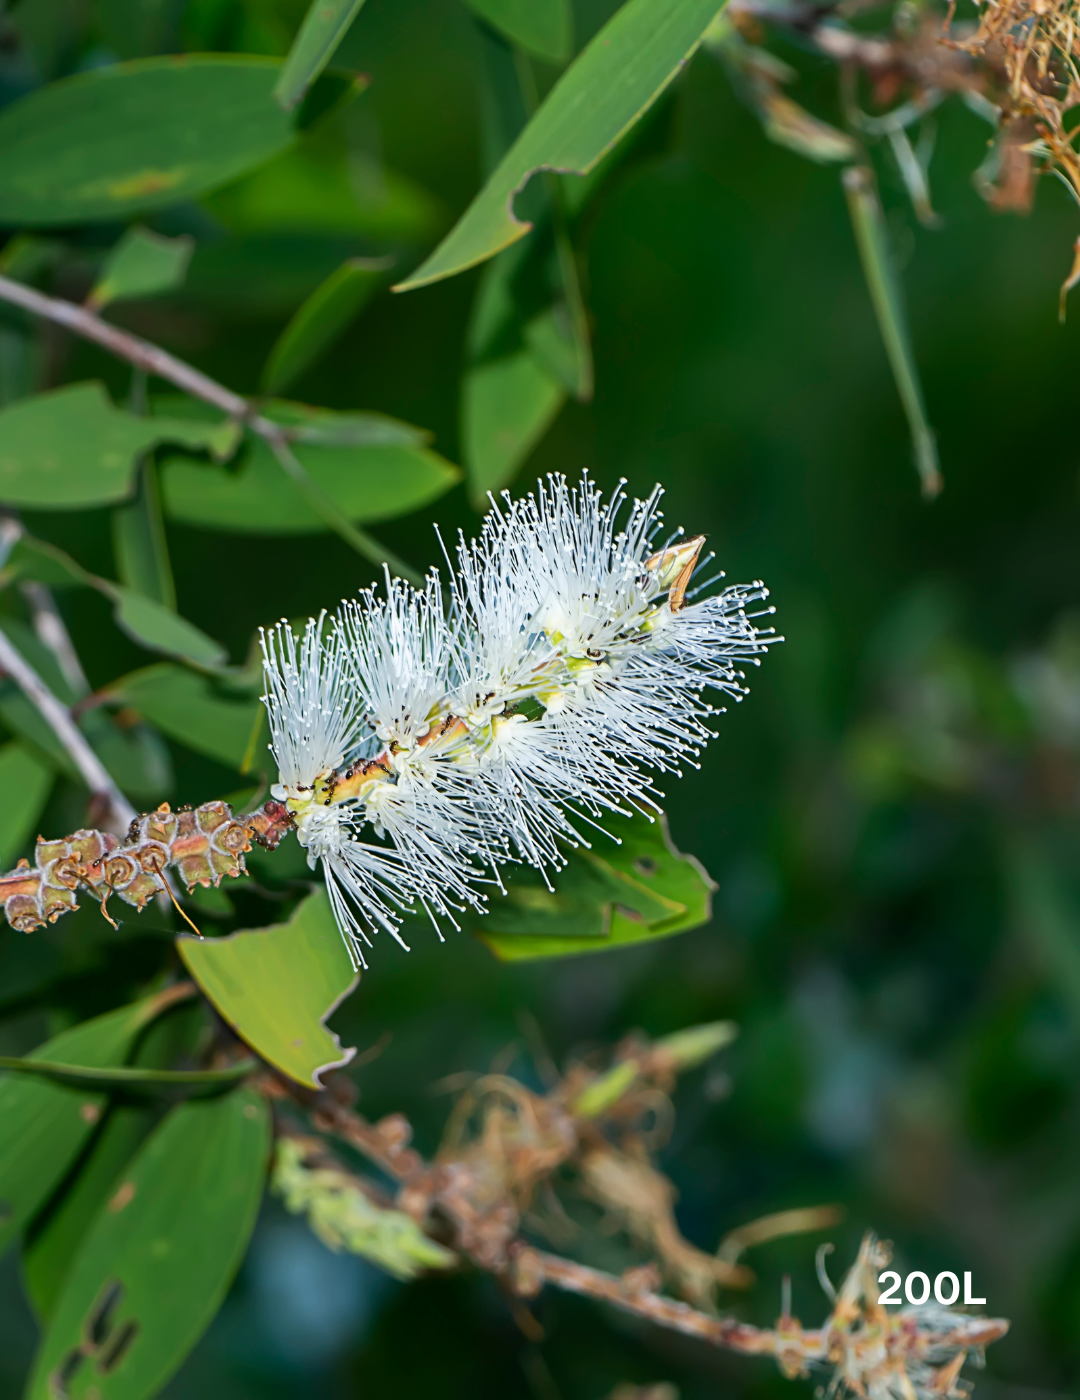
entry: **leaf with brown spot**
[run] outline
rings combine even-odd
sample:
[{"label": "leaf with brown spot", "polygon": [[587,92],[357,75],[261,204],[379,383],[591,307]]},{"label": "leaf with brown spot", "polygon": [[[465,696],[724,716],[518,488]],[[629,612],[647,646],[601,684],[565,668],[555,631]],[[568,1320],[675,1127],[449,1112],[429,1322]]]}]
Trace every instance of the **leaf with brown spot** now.
[{"label": "leaf with brown spot", "polygon": [[41,1344],[27,1391],[27,1400],[54,1400],[56,1393],[101,1400],[146,1400],[157,1393],[194,1345],[218,1309],[246,1249],[260,1201],[269,1158],[270,1127],[267,1103],[251,1092],[242,1090],[213,1100],[183,1103],[170,1112],[132,1161],[117,1192],[98,1213],[76,1257]]},{"label": "leaf with brown spot", "polygon": [[[0,1251],[7,1246],[51,1196],[90,1137],[100,1119],[105,1097],[101,1091],[65,1086],[31,1075],[5,1075],[0,1081],[0,1121],[5,1126],[0,1141]],[[27,1058],[99,1069],[122,1065],[139,1031],[176,999],[176,991],[171,990],[73,1027],[33,1051]]]}]

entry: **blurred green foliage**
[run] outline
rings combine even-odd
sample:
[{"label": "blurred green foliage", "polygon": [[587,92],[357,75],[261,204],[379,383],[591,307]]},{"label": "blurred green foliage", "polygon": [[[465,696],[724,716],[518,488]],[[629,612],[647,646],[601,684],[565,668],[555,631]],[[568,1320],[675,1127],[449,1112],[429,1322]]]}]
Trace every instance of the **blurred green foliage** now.
[{"label": "blurred green foliage", "polygon": [[[844,1258],[868,1224],[896,1241],[900,1268],[971,1270],[993,1313],[1014,1320],[977,1387],[986,1400],[1073,1394],[1080,1360],[1080,603],[1076,450],[1069,430],[1080,330],[1055,318],[1076,213],[1049,180],[1030,219],[990,215],[968,179],[985,150],[986,126],[957,103],[940,109],[935,160],[939,229],[914,222],[895,166],[878,170],[946,490],[930,505],[919,498],[906,425],[868,298],[837,172],[767,142],[716,62],[701,54],[602,169],[581,212],[549,186],[501,342],[477,332],[475,298],[504,263],[403,296],[377,285],[291,375],[291,399],[427,429],[433,445],[372,446],[374,487],[416,472],[401,512],[340,504],[417,570],[440,558],[431,524],[474,531],[479,520],[450,463],[469,467],[474,494],[505,481],[530,448],[514,490],[548,469],[668,489],[668,519],[706,533],[730,579],[765,578],[788,640],[770,656],[697,772],[668,787],[671,833],[716,879],[712,924],[669,940],[550,963],[498,963],[475,938],[412,930],[408,956],[386,939],[361,985],[330,1022],[343,1043],[382,1052],[353,1072],[367,1116],[405,1110],[432,1152],[447,1111],[441,1080],[549,1053],[558,1060],[639,1026],[654,1035],[725,1017],[741,1025],[739,1041],[677,1091],[678,1128],[665,1155],[686,1236],[708,1249],[730,1228],[773,1210],[838,1201],[848,1217],[834,1236]],[[154,237],[195,241],[184,283],[110,305],[107,315],[244,393],[257,394],[286,332],[348,260],[385,260],[395,281],[412,272],[468,205],[516,130],[493,131],[487,33],[459,0],[367,1],[333,63],[371,79],[362,95],[319,113],[299,108],[308,133],[260,167],[211,194],[136,212]],[[367,1395],[600,1400],[622,1381],[674,1380],[683,1398],[774,1393],[784,1384],[766,1367],[630,1324],[564,1295],[537,1302],[544,1339],[526,1339],[489,1278],[429,1278],[404,1289],[352,1256],[334,1255],[270,1201],[241,1274],[217,1320],[164,1393],[172,1399]],[[54,586],[86,677],[66,675],[37,639],[17,580],[0,593],[0,624],[68,704],[93,695],[84,730],[132,801],[258,800],[263,759],[249,649],[257,625],[319,611],[379,572],[298,505],[256,493],[281,534],[200,521],[190,476],[218,471],[223,489],[257,473],[260,443],[228,473],[205,457],[161,455],[164,528],[179,615],[229,650],[229,665],[196,671],[158,660],[98,588]],[[297,0],[23,0],[0,13],[0,101],[7,105],[61,77],[94,83],[117,61],[189,50],[284,56],[307,8]],[[154,906],[112,930],[91,906],[30,937],[0,929],[0,1051],[18,1055],[144,990],[172,957],[173,922]],[[0,682],[0,852],[8,869],[37,831],[56,836],[85,824],[85,798],[20,692]],[[140,416],[131,372],[109,354],[0,308],[0,410],[59,385],[101,380],[117,409]],[[78,302],[108,280],[128,224],[55,221],[29,244],[15,234],[15,213],[0,271]],[[212,930],[268,926],[290,910],[306,868],[296,846],[251,857],[255,879],[205,894],[194,913]],[[22,523],[95,578],[130,587],[110,506],[50,511],[34,503]],[[496,452],[468,417],[468,383],[513,356],[530,358],[536,430]],[[759,1283],[730,1304],[760,1323],[777,1315],[781,1275],[795,1276],[794,1311],[810,1325],[827,1311],[812,1275],[813,1242],[796,1236],[749,1252]],[[560,228],[572,236],[591,334],[596,393],[578,397],[528,328],[554,310],[572,346],[574,290],[559,259]],[[11,1252],[1,1266],[0,1394],[20,1394],[36,1339]],[[793,50],[801,91],[829,109],[831,69]],[[573,35],[579,50],[615,9],[609,0],[574,0]],[[151,417],[122,465],[154,500],[159,466],[133,457],[158,434]],[[612,1237],[608,1267],[635,1262]],[[533,73],[543,94],[557,71],[538,63]]]}]

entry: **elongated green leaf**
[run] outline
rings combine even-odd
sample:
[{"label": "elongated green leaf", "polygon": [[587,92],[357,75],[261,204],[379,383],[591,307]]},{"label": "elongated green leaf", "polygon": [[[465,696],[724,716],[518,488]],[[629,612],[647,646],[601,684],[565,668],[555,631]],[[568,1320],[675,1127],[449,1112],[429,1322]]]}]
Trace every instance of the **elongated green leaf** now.
[{"label": "elongated green leaf", "polygon": [[23,1280],[39,1320],[48,1320],[63,1289],[66,1274],[89,1227],[101,1206],[114,1194],[117,1177],[146,1137],[154,1122],[154,1114],[150,1108],[120,1105],[111,1109],[84,1159],[78,1163],[74,1179],[42,1220],[29,1234],[23,1255]]},{"label": "elongated green leaf", "polygon": [[23,536],[12,550],[8,566],[15,574],[54,586],[72,585],[93,587],[113,601],[116,624],[134,640],[149,649],[190,661],[199,666],[215,668],[227,658],[222,646],[167,607],[131,589],[91,574],[63,551],[47,542]]},{"label": "elongated green leaf", "polygon": [[[560,316],[570,296],[580,305],[576,266],[562,214],[560,194],[550,181],[544,193],[559,255],[554,259],[520,242],[492,259],[482,273],[471,314],[467,342],[470,365],[462,379],[461,418],[463,452],[473,504],[482,510],[487,493],[509,484],[565,403],[566,390],[580,394],[592,385],[591,355],[584,317]],[[498,36],[482,30],[481,41],[485,147],[490,165],[495,165],[521,131],[534,104],[532,92],[522,80],[522,64]]]},{"label": "elongated green leaf", "polygon": [[270,97],[281,66],[275,61],[240,56],[188,55],[141,60],[93,70],[53,83],[8,106],[0,116],[0,224],[41,226],[121,219],[136,211],[158,208],[193,197],[236,178],[282,152],[294,139],[296,124]]},{"label": "elongated green leaf", "polygon": [[56,774],[52,766],[45,762],[40,755],[21,742],[12,742],[0,747],[0,792],[4,795],[0,807],[0,869],[11,869],[15,857],[21,854],[27,842],[35,833],[35,827],[53,786]]},{"label": "elongated green leaf", "polygon": [[287,922],[263,929],[246,930],[224,938],[200,940],[182,935],[176,942],[187,969],[222,1016],[259,1055],[294,1080],[319,1089],[321,1072],[346,1064],[356,1051],[342,1048],[337,1036],[327,1029],[324,1021],[358,983],[324,890],[320,890],[303,900]]},{"label": "elongated green leaf", "polygon": [[161,418],[139,418],[114,407],[100,382],[88,382],[57,389],[16,403],[0,412],[0,501],[13,505],[43,509],[67,509],[111,503],[130,495],[139,456],[160,442],[180,443],[194,450],[208,449],[225,456],[235,441],[235,427],[225,422]]},{"label": "elongated green leaf", "polygon": [[24,534],[19,538],[8,556],[5,573],[12,578],[31,579],[53,588],[72,586],[79,587],[88,586],[92,575],[67,553],[49,542]]},{"label": "elongated green leaf", "polygon": [[387,264],[381,260],[349,259],[320,285],[296,312],[275,344],[263,373],[263,390],[269,394],[277,394],[287,387],[317,360],[344,331],[385,279]]},{"label": "elongated green leaf", "polygon": [[194,248],[194,239],[187,235],[169,239],[143,227],[134,227],[126,232],[110,255],[88,299],[88,305],[97,311],[114,301],[155,296],[175,289],[183,283]]},{"label": "elongated green leaf", "polygon": [[[307,410],[304,406],[277,402],[266,406],[267,415],[299,431],[301,439],[294,443],[294,454],[312,478],[350,521],[374,522],[408,514],[442,495],[460,479],[460,471],[431,450],[416,444],[417,430],[371,415],[334,415],[325,410]],[[308,502],[300,488],[284,472],[265,441],[251,437],[239,461],[227,470],[170,456],[162,464],[162,492],[167,516],[202,527],[248,533],[305,534],[326,531],[327,523]],[[363,439],[369,434],[376,439],[368,445]]]},{"label": "elongated green leaf", "polygon": [[478,935],[502,960],[515,961],[597,951],[665,937],[709,922],[713,883],[698,861],[673,847],[664,817],[652,822],[639,817],[606,821],[605,826],[620,844],[596,837],[591,850],[578,850],[571,855],[567,867],[554,878],[552,891],[529,875],[512,879],[505,898],[492,900],[487,914],[473,925]]},{"label": "elongated green leaf", "polygon": [[[121,1172],[162,1117],[166,1106],[150,1099],[138,1104],[129,1102],[130,1092],[126,1090],[123,1099],[112,1104],[99,1131],[71,1172],[62,1190],[53,1197],[47,1210],[37,1216],[23,1239],[22,1279],[39,1320],[48,1319],[62,1291],[70,1267],[100,1208],[115,1195]],[[201,1000],[193,997],[155,1020],[140,1037],[131,1062],[137,1067],[160,1069],[197,1050],[205,1025],[205,1010]]]},{"label": "elongated green leaf", "polygon": [[83,1241],[40,1346],[27,1391],[28,1400],[53,1400],[62,1386],[66,1395],[105,1400],[149,1400],[173,1373],[216,1313],[246,1248],[254,1224],[268,1163],[270,1124],[266,1102],[252,1093],[240,1091],[218,1099],[186,1103],[173,1109],[140,1150]]},{"label": "elongated green leaf", "polygon": [[304,20],[274,89],[274,97],[286,112],[295,108],[319,74],[324,70],[365,0],[312,0]]},{"label": "elongated green leaf", "polygon": [[136,641],[152,650],[187,660],[206,667],[217,667],[227,659],[227,654],[222,646],[186,620],[160,603],[131,589],[113,584],[106,590],[116,601],[115,615],[118,625]]},{"label": "elongated green leaf", "polygon": [[[5,1248],[38,1209],[45,1203],[99,1122],[105,1100],[100,1091],[66,1087],[35,1077],[8,1075],[0,1079],[0,1121],[5,1126],[0,1136],[0,1250]],[[122,1064],[139,1030],[177,999],[172,990],[84,1023],[58,1035],[32,1053],[29,1059],[54,1060],[96,1068]]]},{"label": "elongated green leaf", "polygon": [[467,372],[462,387],[462,440],[471,500],[478,509],[483,507],[488,492],[496,492],[511,481],[560,411],[567,397],[565,388],[540,365],[529,348],[523,347],[507,356],[476,365]]},{"label": "elongated green leaf", "polygon": [[514,217],[513,199],[534,171],[544,169],[585,175],[654,102],[689,59],[721,6],[714,0],[628,0],[565,72],[464,215],[425,263],[395,290],[410,290],[466,270],[523,237],[532,226]]},{"label": "elongated green leaf", "polygon": [[0,1056],[0,1070],[78,1087],[83,1086],[105,1090],[121,1089],[148,1092],[189,1089],[199,1092],[217,1092],[234,1084],[248,1075],[258,1066],[256,1061],[248,1059],[222,1070],[181,1070],[177,1071],[136,1067],[96,1068],[44,1059]]},{"label": "elongated green leaf", "polygon": [[135,491],[131,500],[114,507],[112,514],[113,551],[120,582],[176,612],[176,594],[162,512],[156,464],[151,456],[140,464]]},{"label": "elongated green leaf", "polygon": [[922,485],[923,496],[933,499],[943,486],[935,437],[927,416],[921,385],[907,327],[902,292],[889,245],[888,233],[872,170],[852,166],[843,173],[843,182],[864,273],[891,369],[908,420],[916,466]]},{"label": "elongated green leaf", "polygon": [[573,14],[568,0],[465,0],[470,10],[493,26],[503,36],[540,60],[555,64],[565,63],[573,52]]},{"label": "elongated green leaf", "polygon": [[264,711],[258,700],[234,697],[215,687],[209,679],[176,665],[163,663],[133,672],[110,685],[105,694],[117,703],[131,706],[168,736],[195,750],[244,773],[256,767],[265,759]]},{"label": "elongated green leaf", "polygon": [[536,364],[569,392],[586,401],[592,396],[593,380],[591,350],[587,336],[575,334],[570,311],[565,303],[556,303],[529,321],[524,328],[524,340]]}]

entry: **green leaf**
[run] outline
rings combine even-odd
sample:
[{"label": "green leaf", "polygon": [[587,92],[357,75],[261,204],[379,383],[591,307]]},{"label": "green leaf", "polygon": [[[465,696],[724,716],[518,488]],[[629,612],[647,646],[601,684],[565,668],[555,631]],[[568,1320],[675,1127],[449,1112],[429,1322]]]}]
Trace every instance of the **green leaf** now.
[{"label": "green leaf", "polygon": [[285,150],[295,138],[296,124],[270,97],[281,66],[273,60],[241,56],[185,55],[152,58],[95,69],[51,84],[7,106],[0,117],[0,222],[7,226],[65,226],[97,220],[117,221],[135,213],[194,198],[251,170]]},{"label": "green leaf", "polygon": [[[339,415],[294,404],[271,402],[264,409],[268,416],[300,431],[293,450],[303,467],[350,521],[375,522],[410,513],[440,497],[460,479],[460,471],[434,452],[417,444],[418,431],[372,415]],[[246,533],[314,534],[329,528],[292,479],[285,475],[266,442],[251,436],[238,461],[227,470],[174,457],[163,460],[161,479],[166,513],[173,519],[209,528]],[[383,441],[364,442],[368,434]],[[398,436],[398,441],[385,441],[385,436]]]},{"label": "green leaf", "polygon": [[490,24],[507,39],[542,61],[561,65],[569,59],[573,51],[573,16],[569,0],[465,0],[469,10]]},{"label": "green leaf", "polygon": [[221,1015],[258,1054],[289,1077],[312,1088],[321,1088],[320,1073],[348,1063],[356,1051],[342,1048],[337,1036],[326,1028],[325,1020],[358,983],[324,889],[305,898],[286,922],[263,929],[245,930],[223,938],[199,940],[182,935],[176,945],[191,975]]},{"label": "green leaf", "polygon": [[565,388],[545,370],[526,346],[507,356],[469,368],[462,385],[462,448],[468,474],[470,499],[479,510],[483,508],[488,492],[496,492],[511,481],[558,414],[567,397]]},{"label": "green leaf", "polygon": [[[43,1079],[10,1075],[0,1078],[0,1121],[5,1126],[0,1138],[0,1250],[4,1249],[50,1196],[101,1119],[105,1099],[100,1092],[61,1086]],[[64,1062],[96,1068],[123,1064],[139,1030],[178,998],[173,989],[76,1026],[40,1046],[26,1059]]]},{"label": "green leaf", "polygon": [[35,580],[52,588],[72,586],[80,587],[88,586],[93,576],[64,551],[47,541],[24,534],[19,538],[8,556],[5,573],[13,577]]},{"label": "green leaf", "polygon": [[141,808],[152,807],[173,794],[175,779],[170,753],[164,739],[154,728],[130,714],[110,714],[103,706],[93,706],[81,715],[78,725],[120,788]]},{"label": "green leaf", "polygon": [[91,574],[63,551],[47,542],[24,536],[15,544],[7,565],[15,574],[54,586],[86,586],[94,588],[113,601],[115,622],[132,639],[149,649],[189,661],[198,666],[216,668],[226,660],[227,654],[221,645],[162,604],[131,589]]},{"label": "green leaf", "polygon": [[264,1099],[241,1090],[215,1100],[183,1103],[172,1110],[133,1160],[120,1185],[97,1216],[78,1253],[39,1350],[27,1391],[28,1400],[52,1400],[58,1392],[103,1400],[149,1400],[172,1375],[215,1314],[240,1263],[254,1225],[266,1172],[270,1140],[269,1111]]},{"label": "green leaf", "polygon": [[180,443],[191,449],[227,453],[235,439],[235,426],[226,422],[137,417],[113,406],[100,382],[86,382],[61,388],[17,402],[0,412],[0,500],[12,505],[43,509],[68,509],[112,503],[128,496],[133,488],[133,478],[141,455],[160,442]]},{"label": "green leaf", "polygon": [[279,393],[296,379],[329,349],[384,281],[387,265],[386,261],[355,258],[348,260],[320,285],[296,312],[275,343],[263,374],[263,390],[268,394]]},{"label": "green leaf", "polygon": [[224,1069],[211,1071],[150,1069],[141,1067],[94,1068],[52,1060],[0,1056],[0,1069],[75,1087],[85,1087],[111,1091],[120,1090],[151,1093],[189,1089],[197,1093],[215,1093],[250,1075],[257,1067],[257,1061],[248,1058]]},{"label": "green leaf", "polygon": [[88,299],[88,306],[97,311],[114,301],[150,297],[174,290],[183,284],[195,244],[190,234],[170,239],[142,227],[135,227],[128,230],[113,249]]},{"label": "green leaf", "polygon": [[[592,387],[591,353],[573,253],[565,223],[560,192],[549,175],[537,206],[546,205],[545,221],[556,241],[554,258],[545,239],[531,246],[519,243],[492,259],[481,277],[471,314],[467,342],[470,364],[461,381],[461,437],[473,504],[482,510],[487,493],[508,485],[550,426],[565,401],[566,391],[589,398]],[[494,165],[516,138],[536,102],[521,61],[497,35],[481,31],[481,69],[485,141],[490,164]],[[568,314],[569,300],[579,308],[578,316]]]},{"label": "green leaf", "polygon": [[421,267],[395,290],[410,290],[460,272],[483,261],[524,236],[532,225],[514,218],[513,199],[535,171],[542,169],[586,175],[622,135],[642,116],[684,66],[720,7],[715,0],[628,0],[562,76],[461,219]]},{"label": "green leaf", "polygon": [[112,533],[113,551],[120,582],[176,612],[176,594],[162,512],[156,464],[151,456],[142,461],[133,498],[113,508]]},{"label": "green leaf", "polygon": [[22,853],[28,841],[35,833],[36,825],[54,784],[55,770],[26,745],[16,741],[0,747],[0,792],[5,795],[0,807],[0,870],[13,867],[15,857]]},{"label": "green leaf", "polygon": [[99,1208],[113,1195],[116,1179],[147,1135],[155,1119],[151,1109],[124,1104],[111,1109],[84,1159],[77,1166],[73,1181],[28,1236],[23,1255],[23,1280],[39,1321],[47,1321],[64,1286],[68,1269]]},{"label": "green leaf", "polygon": [[274,88],[274,96],[284,111],[290,111],[297,106],[319,74],[324,70],[362,6],[365,0],[312,0],[300,30],[291,48],[280,76]]},{"label": "green leaf", "polygon": [[176,613],[150,598],[121,585],[109,584],[106,590],[116,603],[115,617],[119,626],[134,640],[149,649],[190,661],[199,666],[218,667],[228,658],[222,646]]},{"label": "green leaf", "polygon": [[488,913],[473,925],[479,937],[503,960],[516,961],[597,951],[665,937],[705,924],[711,916],[711,893],[715,886],[698,861],[673,847],[664,815],[652,822],[642,815],[605,821],[605,829],[620,842],[616,845],[597,834],[591,850],[579,849],[570,855],[567,867],[553,879],[553,891],[525,873],[510,880],[505,898],[491,900]]},{"label": "green leaf", "polygon": [[109,700],[132,707],[164,733],[189,748],[242,772],[248,772],[263,760],[265,752],[264,709],[257,700],[237,698],[222,692],[210,679],[179,666],[163,663],[133,672],[110,685],[104,693]]},{"label": "green leaf", "polygon": [[922,485],[923,496],[931,499],[939,493],[943,484],[934,433],[927,416],[920,380],[904,312],[903,295],[889,243],[889,237],[872,170],[859,166],[843,171],[843,183],[865,277],[891,369],[908,420],[916,466]]},{"label": "green leaf", "polygon": [[[129,1103],[125,1099],[113,1104],[91,1144],[70,1173],[64,1187],[34,1221],[23,1241],[23,1282],[40,1321],[49,1317],[62,1290],[70,1267],[100,1208],[115,1194],[118,1177],[165,1112],[160,1102]],[[202,1000],[193,997],[156,1019],[139,1041],[132,1061],[142,1068],[161,1068],[197,1051],[205,1026],[206,1010]]]}]

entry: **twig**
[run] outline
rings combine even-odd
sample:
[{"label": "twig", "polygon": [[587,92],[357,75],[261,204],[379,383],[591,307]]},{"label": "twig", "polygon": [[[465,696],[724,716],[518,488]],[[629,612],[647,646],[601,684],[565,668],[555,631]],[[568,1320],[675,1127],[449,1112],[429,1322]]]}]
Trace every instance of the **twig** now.
[{"label": "twig", "polygon": [[19,587],[30,609],[35,632],[42,643],[53,655],[75,698],[80,699],[90,694],[91,688],[67,628],[49,588],[35,580],[25,580]]},{"label": "twig", "polygon": [[[36,580],[30,579],[20,583],[19,587],[30,609],[35,632],[42,643],[53,655],[65,679],[76,698],[81,699],[90,693],[91,688],[63,619],[57,608],[51,590]],[[10,511],[0,511],[0,570],[5,565],[12,550],[26,532],[18,515]]]},{"label": "twig", "polygon": [[83,306],[44,294],[13,279],[0,275],[0,298],[94,342],[143,371],[167,381],[245,425],[269,444],[279,462],[326,524],[360,554],[376,564],[387,564],[391,569],[416,582],[417,575],[364,531],[357,530],[342,514],[334,502],[312,478],[289,447],[290,430],[257,412],[249,401],[153,343],[109,323]]},{"label": "twig", "polygon": [[9,674],[48,724],[72,760],[95,799],[105,807],[104,826],[118,834],[125,832],[137,814],[91,748],[68,711],[2,631],[0,631],[0,671]]},{"label": "twig", "polygon": [[[713,1316],[645,1287],[635,1286],[636,1270],[621,1278],[548,1252],[526,1247],[519,1250],[514,1258],[513,1281],[516,1291],[525,1296],[535,1295],[545,1284],[611,1304],[624,1311],[686,1335],[747,1354],[776,1354],[783,1346],[783,1340],[776,1332],[758,1328],[734,1318]],[[825,1357],[826,1345],[822,1328],[812,1332],[802,1332],[802,1339],[808,1355]]]},{"label": "twig", "polygon": [[22,283],[0,275],[0,298],[62,326],[83,337],[99,344],[112,353],[151,374],[169,381],[193,396],[213,405],[229,416],[246,422],[254,431],[268,438],[282,433],[281,427],[254,413],[247,400],[152,343],[110,324],[91,311],[66,300],[50,297]]}]

